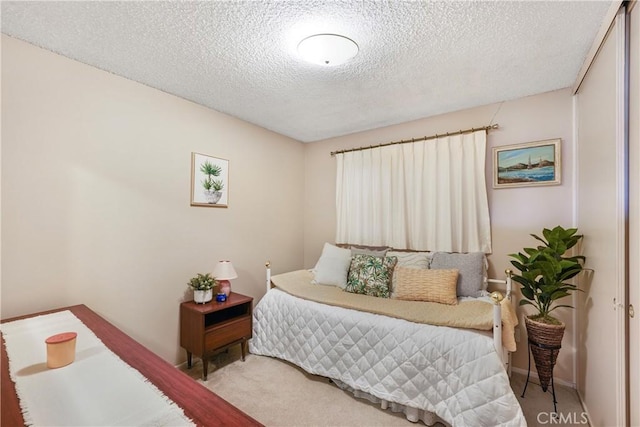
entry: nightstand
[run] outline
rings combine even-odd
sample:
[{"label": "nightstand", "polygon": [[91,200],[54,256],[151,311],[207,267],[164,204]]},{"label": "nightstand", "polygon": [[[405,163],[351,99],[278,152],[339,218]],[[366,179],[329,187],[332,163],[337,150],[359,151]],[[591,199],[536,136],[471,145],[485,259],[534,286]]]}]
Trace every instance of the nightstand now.
[{"label": "nightstand", "polygon": [[252,306],[253,298],[232,291],[226,302],[221,303],[214,301],[204,304],[197,304],[192,301],[180,303],[180,344],[187,352],[188,369],[192,367],[192,354],[201,357],[203,364],[203,379],[207,380],[208,358],[214,354],[237,344],[241,344],[242,360],[244,361],[247,344],[247,340],[252,337]]}]

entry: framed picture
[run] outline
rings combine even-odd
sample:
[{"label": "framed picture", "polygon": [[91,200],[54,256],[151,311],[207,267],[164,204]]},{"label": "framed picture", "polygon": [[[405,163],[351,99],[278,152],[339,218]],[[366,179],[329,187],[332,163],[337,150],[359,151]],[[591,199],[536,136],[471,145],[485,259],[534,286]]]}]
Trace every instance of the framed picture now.
[{"label": "framed picture", "polygon": [[541,141],[497,147],[493,147],[493,188],[504,188],[530,186],[556,185],[561,183],[561,139],[550,139]]},{"label": "framed picture", "polygon": [[227,160],[193,152],[191,160],[191,206],[217,207],[228,208],[229,176],[229,161]]}]

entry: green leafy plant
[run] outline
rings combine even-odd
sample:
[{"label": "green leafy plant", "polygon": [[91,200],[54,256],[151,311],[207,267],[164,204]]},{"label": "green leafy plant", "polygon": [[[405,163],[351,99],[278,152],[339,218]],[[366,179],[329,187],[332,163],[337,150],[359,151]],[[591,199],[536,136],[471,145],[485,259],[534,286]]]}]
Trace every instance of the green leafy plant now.
[{"label": "green leafy plant", "polygon": [[[203,187],[206,191],[211,191],[212,188],[215,191],[220,191],[224,185],[223,186],[222,180],[215,180],[211,177],[217,177],[222,173],[222,168],[218,165],[213,164],[207,160],[201,165],[200,170],[203,174],[207,175],[207,178],[201,182]],[[217,187],[221,187],[218,190]]]},{"label": "green leafy plant", "polygon": [[210,178],[212,176],[219,176],[222,171],[222,168],[218,165],[213,164],[207,160],[201,166],[199,170]]},{"label": "green leafy plant", "polygon": [[206,179],[201,182],[205,190],[210,191],[213,186],[213,180],[209,178]]},{"label": "green leafy plant", "polygon": [[212,180],[211,182],[211,186],[215,192],[220,191],[224,188],[224,182],[220,179],[218,180]]},{"label": "green leafy plant", "polygon": [[191,278],[188,285],[195,290],[207,290],[211,289],[218,284],[218,281],[208,273],[202,274],[198,273],[195,277]]},{"label": "green leafy plant", "polygon": [[528,317],[534,320],[552,324],[559,324],[560,322],[548,313],[560,307],[574,308],[568,305],[558,305],[556,301],[569,295],[574,291],[580,291],[575,284],[565,282],[582,272],[585,256],[564,256],[567,251],[576,245],[583,236],[577,234],[577,228],[564,229],[560,225],[552,229],[543,229],[543,238],[531,233],[534,238],[543,243],[535,248],[524,248],[522,253],[510,254],[512,265],[522,273],[512,275],[513,280],[521,284],[522,299],[520,305],[532,305],[537,308],[538,313]]}]

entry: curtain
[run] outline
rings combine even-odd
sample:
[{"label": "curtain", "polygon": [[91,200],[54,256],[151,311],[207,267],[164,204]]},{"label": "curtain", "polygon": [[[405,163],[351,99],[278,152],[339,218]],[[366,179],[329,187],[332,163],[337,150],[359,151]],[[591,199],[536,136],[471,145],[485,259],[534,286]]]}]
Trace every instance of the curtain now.
[{"label": "curtain", "polygon": [[455,252],[491,252],[490,223],[485,176],[486,130],[428,140],[337,154],[337,180],[336,197],[337,219],[336,242],[419,250]]}]

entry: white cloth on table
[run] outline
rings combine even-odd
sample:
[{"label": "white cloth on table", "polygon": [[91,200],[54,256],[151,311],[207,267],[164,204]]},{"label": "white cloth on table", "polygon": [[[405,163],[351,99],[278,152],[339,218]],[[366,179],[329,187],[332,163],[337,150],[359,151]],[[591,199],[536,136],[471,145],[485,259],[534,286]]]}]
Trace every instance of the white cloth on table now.
[{"label": "white cloth on table", "polygon": [[[8,355],[10,375],[15,384],[26,425],[49,426],[194,426],[193,422],[187,418],[181,408],[162,393],[139,372],[127,364],[103,344],[93,332],[68,310],[0,324]],[[69,365],[55,369],[48,369],[46,365],[47,355],[45,339],[62,332],[77,332],[75,361]]]}]

